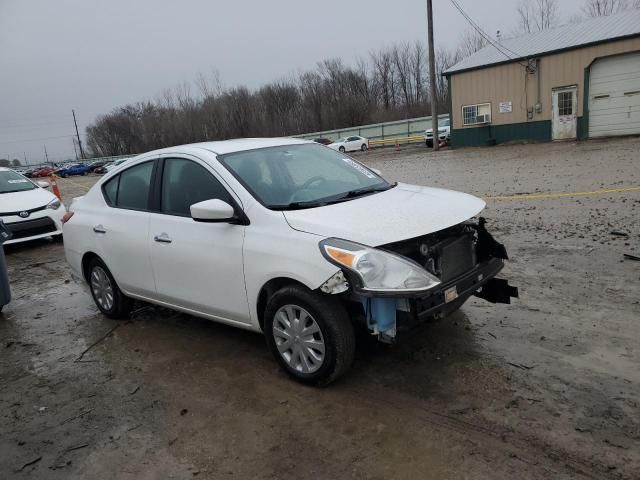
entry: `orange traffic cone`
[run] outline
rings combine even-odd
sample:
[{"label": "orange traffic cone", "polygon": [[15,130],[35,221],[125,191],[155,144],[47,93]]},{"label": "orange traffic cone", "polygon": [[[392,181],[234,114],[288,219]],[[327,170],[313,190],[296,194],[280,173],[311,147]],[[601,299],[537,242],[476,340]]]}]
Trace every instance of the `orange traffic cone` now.
[{"label": "orange traffic cone", "polygon": [[53,191],[53,192],[58,198],[58,199],[62,201],[62,199],[60,191],[58,187],[55,178],[55,176],[52,172],[49,176],[49,181],[52,187]]}]

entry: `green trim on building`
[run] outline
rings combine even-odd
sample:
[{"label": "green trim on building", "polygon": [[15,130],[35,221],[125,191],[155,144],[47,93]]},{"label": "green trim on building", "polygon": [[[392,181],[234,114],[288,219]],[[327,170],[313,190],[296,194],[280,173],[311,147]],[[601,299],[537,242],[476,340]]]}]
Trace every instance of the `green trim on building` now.
[{"label": "green trim on building", "polygon": [[449,101],[449,112],[450,128],[452,128],[454,124],[453,98],[453,95],[451,83],[452,83],[451,76],[447,76],[448,87]]},{"label": "green trim on building", "polygon": [[551,121],[536,121],[532,122],[498,125],[488,125],[484,126],[459,129],[453,129],[451,135],[451,142],[453,147],[483,146],[507,143],[517,141],[548,142],[552,140],[552,126]]}]

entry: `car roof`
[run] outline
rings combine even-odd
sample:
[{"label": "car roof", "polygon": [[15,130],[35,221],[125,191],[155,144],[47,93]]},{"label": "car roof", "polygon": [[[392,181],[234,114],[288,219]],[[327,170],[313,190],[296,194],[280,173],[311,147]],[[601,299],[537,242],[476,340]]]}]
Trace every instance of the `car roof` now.
[{"label": "car roof", "polygon": [[294,138],[245,138],[220,141],[205,142],[183,145],[157,150],[149,153],[159,154],[164,153],[174,152],[184,147],[189,147],[206,150],[218,155],[222,155],[232,153],[270,147],[306,144],[313,144],[313,141]]}]

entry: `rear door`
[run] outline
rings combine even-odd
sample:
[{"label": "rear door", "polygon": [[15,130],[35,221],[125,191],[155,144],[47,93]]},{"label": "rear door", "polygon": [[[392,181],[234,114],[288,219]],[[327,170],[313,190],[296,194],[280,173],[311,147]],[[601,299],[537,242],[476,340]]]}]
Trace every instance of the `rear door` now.
[{"label": "rear door", "polygon": [[237,203],[225,185],[203,162],[193,157],[163,158],[160,182],[159,211],[151,214],[148,239],[158,299],[163,302],[197,312],[213,316],[220,320],[245,324],[250,323],[244,279],[242,251],[246,226],[226,223],[207,223],[194,221],[190,215],[190,206],[203,200],[219,199],[231,204]]},{"label": "rear door", "polygon": [[148,297],[155,295],[155,287],[148,248],[149,214],[151,187],[155,163],[153,159],[130,167],[108,181],[103,187],[103,195],[109,207],[103,208],[96,212],[91,221],[92,231],[99,254],[113,275],[120,288],[127,293]]}]

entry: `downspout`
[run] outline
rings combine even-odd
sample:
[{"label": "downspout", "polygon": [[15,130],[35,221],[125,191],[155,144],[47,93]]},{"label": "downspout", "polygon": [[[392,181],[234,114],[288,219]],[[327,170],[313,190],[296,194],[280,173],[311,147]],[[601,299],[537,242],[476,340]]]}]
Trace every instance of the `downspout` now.
[{"label": "downspout", "polygon": [[541,95],[541,78],[540,67],[541,63],[540,58],[536,58],[536,66],[537,88],[537,102],[535,106],[536,113],[539,114],[542,112]]}]

